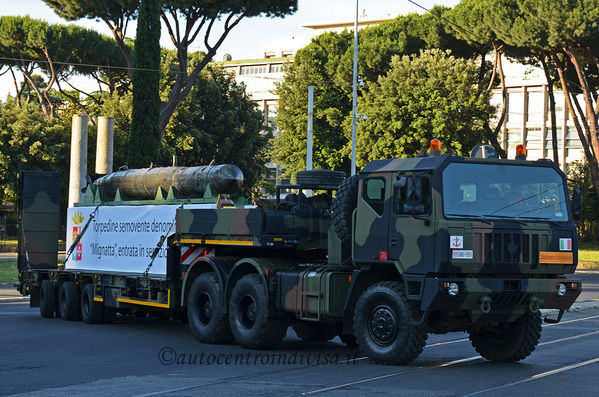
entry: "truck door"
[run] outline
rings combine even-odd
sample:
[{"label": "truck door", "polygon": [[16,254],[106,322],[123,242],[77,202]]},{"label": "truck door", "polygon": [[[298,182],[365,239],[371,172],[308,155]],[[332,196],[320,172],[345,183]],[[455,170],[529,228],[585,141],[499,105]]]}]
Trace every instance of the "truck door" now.
[{"label": "truck door", "polygon": [[426,273],[434,262],[434,224],[431,220],[432,205],[431,182],[431,174],[423,172],[415,173],[397,173],[393,179],[392,205],[390,211],[388,230],[389,236],[389,259],[399,261],[403,268],[413,273]]},{"label": "truck door", "polygon": [[375,175],[363,179],[360,184],[358,191],[357,210],[356,208],[354,223],[354,258],[359,261],[387,260],[388,244],[388,225],[389,219],[387,215],[390,207],[390,200],[385,199],[390,196],[390,190],[388,177],[381,175]]}]

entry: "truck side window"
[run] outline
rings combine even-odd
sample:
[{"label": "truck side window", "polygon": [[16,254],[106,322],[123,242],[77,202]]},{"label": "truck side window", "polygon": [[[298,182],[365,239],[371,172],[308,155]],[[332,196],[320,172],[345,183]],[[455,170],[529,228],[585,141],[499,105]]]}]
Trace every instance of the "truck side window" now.
[{"label": "truck side window", "polygon": [[384,210],[385,188],[385,183],[384,179],[378,178],[372,178],[364,180],[363,193],[363,198],[368,204],[378,215],[382,215]]},{"label": "truck side window", "polygon": [[394,204],[394,212],[399,215],[428,215],[431,211],[431,193],[430,180],[427,175],[415,175],[407,177],[407,178],[405,183],[395,191]]}]

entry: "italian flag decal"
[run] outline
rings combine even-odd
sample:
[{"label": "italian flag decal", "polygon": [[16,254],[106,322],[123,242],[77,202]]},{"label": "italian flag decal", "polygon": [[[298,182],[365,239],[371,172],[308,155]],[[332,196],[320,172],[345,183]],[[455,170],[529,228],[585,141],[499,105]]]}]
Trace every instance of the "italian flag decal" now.
[{"label": "italian flag decal", "polygon": [[560,251],[571,251],[572,249],[572,239],[570,238],[560,238],[559,242],[560,244]]}]

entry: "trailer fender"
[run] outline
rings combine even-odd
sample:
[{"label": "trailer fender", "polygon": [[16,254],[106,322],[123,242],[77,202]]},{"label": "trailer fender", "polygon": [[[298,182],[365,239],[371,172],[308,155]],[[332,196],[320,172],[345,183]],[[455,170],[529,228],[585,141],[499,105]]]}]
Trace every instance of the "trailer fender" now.
[{"label": "trailer fender", "polygon": [[268,281],[269,275],[278,270],[282,270],[291,268],[295,266],[295,263],[284,259],[276,258],[244,258],[235,263],[227,281],[225,292],[225,306],[228,307],[232,290],[236,282],[245,275],[254,273],[259,275],[267,289],[268,293],[272,292]]},{"label": "trailer fender", "polygon": [[219,282],[223,287],[223,291],[227,283],[233,264],[229,261],[220,258],[208,257],[204,257],[192,265],[185,273],[182,284],[181,302],[181,306],[186,306],[187,304],[189,292],[196,277],[205,272],[214,272]]}]

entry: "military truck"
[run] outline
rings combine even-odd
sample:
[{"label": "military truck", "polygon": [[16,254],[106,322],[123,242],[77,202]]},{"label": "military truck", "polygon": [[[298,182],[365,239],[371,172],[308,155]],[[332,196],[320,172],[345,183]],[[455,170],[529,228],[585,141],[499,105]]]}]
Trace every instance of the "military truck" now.
[{"label": "military truck", "polygon": [[[565,277],[575,271],[577,263],[577,234],[574,221],[581,216],[581,191],[574,188],[570,199],[566,176],[551,160],[497,159],[488,147],[473,152],[474,158],[441,153],[438,141],[434,143],[428,155],[423,157],[372,161],[356,175],[346,179],[338,171],[318,170],[299,172],[296,184],[278,186],[275,209],[248,206],[237,193],[228,196],[228,203],[208,185],[201,197],[183,194],[174,187],[153,187],[147,197],[133,198],[122,192],[123,175],[116,175],[116,191],[108,191],[97,183],[89,185],[83,201],[70,209],[66,243],[71,247],[65,267],[56,267],[55,245],[45,250],[39,242],[57,230],[57,200],[48,177],[22,175],[22,238],[18,290],[31,297],[31,306],[39,306],[42,316],[97,323],[113,321],[116,313],[126,314],[149,311],[186,318],[192,334],[202,343],[238,343],[249,349],[275,349],[291,326],[300,338],[307,341],[328,341],[338,335],[343,343],[357,347],[375,363],[404,364],[415,360],[422,351],[429,333],[468,332],[474,349],[489,360],[511,362],[524,359],[536,348],[541,332],[541,309],[559,309],[556,323],[581,293],[581,281]],[[127,235],[135,239],[154,227],[159,233],[138,238],[153,242],[155,248],[123,242]],[[165,217],[158,219],[156,214],[168,207]],[[282,190],[293,191],[283,199]]]}]

